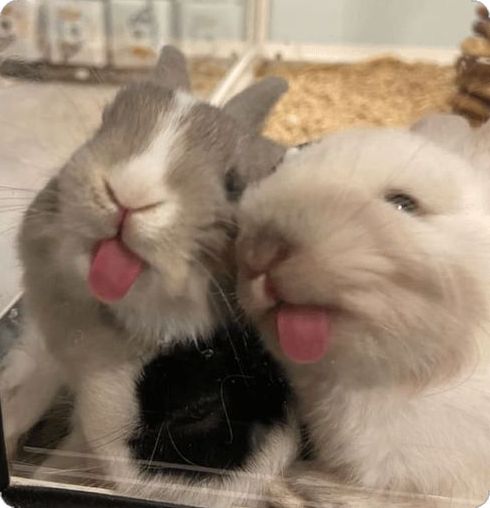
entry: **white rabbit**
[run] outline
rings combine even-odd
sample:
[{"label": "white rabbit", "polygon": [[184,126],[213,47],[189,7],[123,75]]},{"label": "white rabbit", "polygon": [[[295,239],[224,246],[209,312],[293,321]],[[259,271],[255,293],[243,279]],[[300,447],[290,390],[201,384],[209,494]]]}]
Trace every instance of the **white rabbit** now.
[{"label": "white rabbit", "polygon": [[[264,335],[268,347],[286,368],[298,398],[301,420],[308,426],[316,472],[291,473],[291,487],[323,506],[384,506],[385,498],[375,493],[418,496],[408,501],[390,502],[397,506],[460,506],[474,507],[487,497],[490,481],[490,198],[488,174],[461,157],[461,143],[472,132],[455,119],[452,139],[437,134],[438,119],[427,129],[420,124],[414,128],[424,135],[401,130],[382,129],[354,130],[332,135],[286,158],[275,173],[247,190],[241,203],[237,249],[239,268],[239,295],[243,306]],[[341,483],[346,488],[361,488],[358,496],[320,487],[319,477]],[[361,489],[372,489],[372,495]],[[439,496],[452,499],[445,502]]]}]

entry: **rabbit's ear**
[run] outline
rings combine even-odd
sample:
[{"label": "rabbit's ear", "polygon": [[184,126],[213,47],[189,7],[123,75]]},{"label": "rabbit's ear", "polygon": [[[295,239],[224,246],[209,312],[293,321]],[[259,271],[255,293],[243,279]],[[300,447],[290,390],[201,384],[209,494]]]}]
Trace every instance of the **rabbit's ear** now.
[{"label": "rabbit's ear", "polygon": [[287,91],[288,87],[287,81],[281,78],[275,77],[269,77],[245,89],[230,100],[223,108],[226,113],[234,118],[244,127],[256,131],[261,131],[264,122],[273,106],[277,103],[281,96]]},{"label": "rabbit's ear", "polygon": [[237,188],[241,191],[251,183],[259,181],[273,172],[283,159],[286,153],[286,147],[266,138],[256,135],[252,136],[244,136],[237,144],[237,162],[232,171],[227,176],[230,180],[231,186]]},{"label": "rabbit's ear", "polygon": [[411,130],[423,136],[431,138],[438,136],[439,135],[442,139],[447,135],[451,136],[457,133],[463,133],[465,134],[471,131],[470,123],[463,117],[455,114],[441,113],[437,113],[424,116],[411,126]]},{"label": "rabbit's ear", "polygon": [[467,145],[472,139],[476,139],[476,130],[474,135],[469,122],[461,116],[453,114],[441,113],[426,116],[419,120],[411,127],[411,131],[428,139],[442,147],[458,153],[463,154]]},{"label": "rabbit's ear", "polygon": [[152,76],[153,80],[171,89],[183,89],[189,91],[191,87],[187,66],[186,59],[183,53],[173,46],[167,45],[162,48],[158,61]]}]

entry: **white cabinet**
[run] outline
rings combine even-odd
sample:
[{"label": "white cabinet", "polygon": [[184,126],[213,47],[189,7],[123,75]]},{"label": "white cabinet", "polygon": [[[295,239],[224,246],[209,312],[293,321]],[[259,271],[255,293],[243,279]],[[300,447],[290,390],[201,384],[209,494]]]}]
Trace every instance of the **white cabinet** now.
[{"label": "white cabinet", "polygon": [[245,34],[245,2],[238,0],[205,1],[193,0],[180,0],[179,5],[178,23],[179,27],[179,36],[184,39],[203,40],[239,40],[244,38]]},{"label": "white cabinet", "polygon": [[40,12],[37,0],[14,0],[5,6],[0,15],[0,55],[9,58],[21,58],[28,61],[33,61],[38,60],[43,57],[43,45],[40,39]]},{"label": "white cabinet", "polygon": [[107,64],[107,53],[105,15],[106,3],[95,0],[48,0],[47,5],[47,34],[49,42],[49,58],[52,63],[61,64],[86,65],[101,67]]},{"label": "white cabinet", "polygon": [[160,47],[172,40],[173,18],[172,2],[164,0],[110,0],[110,43],[111,59],[116,67],[135,67],[148,66],[154,63]]}]

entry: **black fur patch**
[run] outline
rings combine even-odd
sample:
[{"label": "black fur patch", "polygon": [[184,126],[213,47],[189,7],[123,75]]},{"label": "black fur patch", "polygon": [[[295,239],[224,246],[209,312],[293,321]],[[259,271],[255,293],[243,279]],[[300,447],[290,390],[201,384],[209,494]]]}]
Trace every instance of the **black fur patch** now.
[{"label": "black fur patch", "polygon": [[246,185],[245,183],[238,173],[237,168],[231,168],[226,172],[225,177],[225,188],[228,201],[234,202],[238,201],[242,195],[245,189]]},{"label": "black fur patch", "polygon": [[207,475],[205,471],[193,470],[190,466],[228,470],[240,467],[250,456],[251,451],[260,446],[261,433],[259,427],[266,428],[276,424],[285,423],[287,406],[290,396],[290,390],[281,371],[272,359],[262,348],[259,337],[253,329],[233,325],[217,330],[213,337],[206,340],[199,340],[197,345],[178,345],[170,352],[156,358],[144,368],[137,385],[137,391],[141,412],[140,426],[131,438],[129,444],[134,458],[148,462],[141,465],[146,473],[159,474],[183,473],[182,469],[168,469],[157,462],[162,462],[185,465],[190,476],[197,478]]}]

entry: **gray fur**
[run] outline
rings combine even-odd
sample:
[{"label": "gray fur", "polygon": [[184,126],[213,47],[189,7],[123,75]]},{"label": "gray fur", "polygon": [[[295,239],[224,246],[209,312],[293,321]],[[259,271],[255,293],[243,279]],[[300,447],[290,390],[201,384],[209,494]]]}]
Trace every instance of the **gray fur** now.
[{"label": "gray fur", "polygon": [[[71,261],[58,258],[67,232],[84,251],[95,239],[113,235],[112,210],[100,205],[102,190],[91,175],[96,169],[104,179],[111,172],[118,172],[121,166],[147,150],[155,135],[158,125],[165,124],[166,116],[177,96],[177,92],[168,87],[168,83],[181,84],[185,59],[176,48],[163,48],[155,76],[162,79],[163,85],[154,80],[131,84],[122,89],[106,109],[101,127],[92,138],[76,152],[61,171],[38,196],[27,213],[20,237],[20,250],[25,272],[26,299],[31,289],[31,283],[42,277],[42,287],[49,280],[62,279],[61,295],[74,295],[74,282],[83,296],[87,298],[85,280],[78,280],[72,273],[67,280],[59,265],[60,261],[65,270]],[[170,160],[165,182],[185,204],[175,229],[162,231],[162,246],[150,240],[144,245],[166,268],[176,264],[176,259],[183,258],[188,262],[192,257],[209,259],[209,255],[220,256],[228,249],[226,230],[234,216],[224,188],[226,172],[232,170],[244,184],[258,180],[272,171],[285,152],[283,147],[250,130],[256,130],[275,100],[284,90],[284,82],[267,80],[265,88],[255,85],[240,94],[235,105],[245,106],[247,99],[254,102],[256,126],[249,118],[244,118],[245,129],[240,122],[240,114],[227,115],[236,108],[222,110],[205,103],[195,102],[181,126],[181,134],[175,140],[181,147],[180,153]],[[164,288],[168,281],[164,280],[158,290],[163,308],[172,309],[178,300],[180,320],[189,321],[203,302],[194,302],[187,315],[185,302],[189,303],[186,294],[168,294]],[[128,326],[127,316],[134,312],[134,302],[126,302],[113,306],[112,311]],[[141,280],[141,288],[135,287],[138,300],[147,281]],[[152,333],[162,336],[162,330],[150,326]],[[207,275],[205,286],[200,293],[201,299],[207,291]],[[140,328],[127,331],[142,336]],[[151,323],[151,317],[146,314],[144,321]],[[258,115],[259,103],[263,106],[262,114]],[[170,71],[174,64],[176,68],[175,77]],[[213,272],[215,263],[206,268]],[[215,274],[220,281],[224,274]],[[211,307],[219,304],[211,300]]]},{"label": "gray fur", "polygon": [[176,89],[180,88],[189,91],[191,87],[185,56],[176,48],[171,46],[165,46],[162,50],[153,75],[154,80],[164,87],[171,89]]},{"label": "gray fur", "polygon": [[120,90],[112,103],[105,108],[103,115],[103,122],[92,140],[87,143],[87,150],[92,156],[101,157],[103,164],[116,164],[129,159],[133,156],[142,153],[148,146],[152,139],[159,118],[169,106],[175,95],[175,91],[162,86],[156,82],[148,81],[149,82],[132,83]]},{"label": "gray fur", "polygon": [[235,118],[243,125],[251,129],[256,131],[261,129],[270,109],[276,104],[279,99],[288,89],[288,84],[284,79],[277,77],[268,77],[244,90],[229,101],[224,107],[224,111],[229,115]]},{"label": "gray fur", "polygon": [[[41,382],[54,389],[65,385],[76,394],[72,433],[63,445],[66,450],[88,452],[102,458],[126,454],[127,446],[122,430],[135,425],[135,379],[143,363],[158,351],[207,332],[234,307],[229,291],[234,279],[234,268],[230,257],[236,196],[230,197],[226,188],[231,177],[244,187],[273,171],[286,149],[260,136],[257,131],[270,108],[284,90],[283,81],[253,87],[224,111],[191,98],[184,90],[188,85],[184,56],[174,48],[165,48],[152,79],[124,87],[105,112],[101,126],[92,139],[81,147],[35,199],[24,219],[19,239],[20,258],[23,266],[27,323],[33,329],[5,360],[0,376],[0,392],[6,403],[5,431],[12,454],[17,440],[47,408],[30,400]],[[116,209],[106,186],[124,176],[133,194],[146,189],[163,193],[156,205],[135,214],[125,243],[150,266],[142,273],[127,296],[117,303],[105,304],[93,298],[86,281],[91,254],[100,240],[116,236]],[[273,439],[248,467],[260,474],[280,472],[294,452],[296,433],[287,429],[271,429]],[[135,490],[117,483],[117,478],[141,479],[133,463],[110,465],[106,475],[115,481],[119,490],[128,488],[132,494],[147,495],[144,482]],[[262,492],[265,487],[260,481],[230,484],[234,499],[221,502],[225,508],[239,497]],[[151,496],[173,499],[171,490],[153,484]],[[192,494],[187,503],[207,505],[207,499]],[[253,101],[253,115],[242,115],[247,101]],[[119,434],[107,443],[100,435]],[[8,380],[15,369],[15,386]],[[71,448],[85,442],[86,450]],[[18,414],[17,407],[25,409],[29,414]],[[175,216],[167,211],[175,206]],[[22,363],[25,357],[36,359]]]}]

